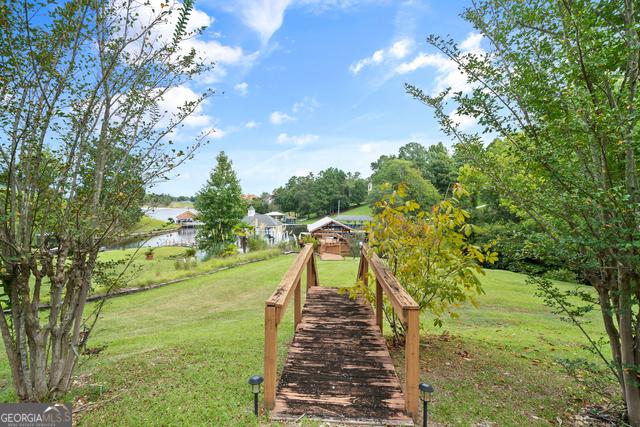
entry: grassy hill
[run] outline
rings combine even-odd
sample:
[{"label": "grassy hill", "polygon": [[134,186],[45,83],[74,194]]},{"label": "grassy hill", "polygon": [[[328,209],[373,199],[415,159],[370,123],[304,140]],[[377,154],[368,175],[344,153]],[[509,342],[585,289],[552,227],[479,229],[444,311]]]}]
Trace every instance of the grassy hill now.
[{"label": "grassy hill", "polygon": [[[106,346],[97,356],[85,357],[80,364],[73,394],[79,425],[259,425],[251,412],[251,396],[247,382],[249,376],[262,373],[264,301],[274,289],[294,258],[290,255],[227,270],[162,288],[110,300],[89,343],[90,348]],[[540,425],[557,424],[556,417],[566,421],[593,393],[583,390],[559,368],[555,359],[577,356],[592,358],[580,347],[584,340],[575,329],[551,314],[534,295],[534,290],[526,285],[522,275],[503,271],[489,271],[482,279],[486,293],[480,299],[480,308],[462,307],[458,320],[446,320],[444,329],[433,328],[429,316],[425,316],[421,352],[422,378],[434,384],[436,391],[431,409],[433,425]],[[345,286],[352,284],[356,276],[357,260],[347,259],[341,262],[318,262],[321,285]],[[292,311],[290,307],[279,331],[279,361],[282,366],[292,334]],[[15,400],[5,358],[0,356],[0,401]],[[401,374],[403,357],[402,348],[394,348],[392,355]],[[587,326],[591,332],[600,332],[599,322]]]},{"label": "grassy hill", "polygon": [[[339,215],[366,215],[370,216],[372,215],[370,206],[367,204],[363,205],[352,208],[345,211],[341,211]],[[314,222],[324,217],[324,215],[317,217],[312,218],[299,222],[302,224],[309,224]],[[333,217],[337,216],[337,212],[330,215],[328,215]]]},{"label": "grassy hill", "polygon": [[132,229],[130,232],[132,234],[139,235],[152,233],[159,232],[171,231],[176,230],[180,228],[180,224],[172,224],[168,222],[157,219],[144,215]]}]

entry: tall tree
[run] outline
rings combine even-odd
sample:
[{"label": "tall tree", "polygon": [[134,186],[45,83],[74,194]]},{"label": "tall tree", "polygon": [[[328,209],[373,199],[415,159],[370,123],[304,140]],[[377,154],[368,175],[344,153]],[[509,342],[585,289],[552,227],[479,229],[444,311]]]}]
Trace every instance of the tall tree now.
[{"label": "tall tree", "polygon": [[[477,0],[463,15],[485,36],[491,50],[485,54],[461,52],[451,41],[432,36],[427,39],[464,72],[472,86],[470,91],[429,96],[415,86],[407,85],[409,93],[433,108],[445,132],[458,138],[468,159],[490,179],[499,191],[524,213],[531,217],[554,243],[556,254],[581,272],[584,279],[597,290],[597,300],[613,357],[611,364],[627,407],[629,423],[640,427],[640,304],[640,195],[638,187],[638,156],[640,148],[640,130],[637,95],[640,57],[639,10],[637,1],[503,1]],[[456,109],[458,114],[476,117],[483,130],[501,136],[500,149],[487,150],[481,143],[480,136],[463,132],[450,118],[449,109]]]},{"label": "tall tree", "polygon": [[373,207],[389,191],[403,183],[406,188],[408,200],[412,200],[418,203],[425,209],[437,203],[442,199],[436,188],[427,180],[423,178],[420,172],[411,161],[393,158],[389,158],[380,162],[377,170],[371,177],[373,188],[369,196],[369,200]]},{"label": "tall tree", "polygon": [[437,188],[440,193],[444,195],[448,193],[457,179],[458,166],[442,142],[432,145],[427,148],[416,142],[412,142],[400,147],[398,157],[399,159],[408,160],[414,163],[415,167],[419,170],[424,178],[428,180]]},{"label": "tall tree", "polygon": [[[193,1],[186,2],[180,7],[168,6],[155,11],[135,0],[112,2],[70,0],[62,2],[3,2],[0,8],[0,138],[0,260],[2,268],[0,296],[0,330],[17,394],[20,400],[41,401],[66,392],[83,346],[100,310],[84,317],[85,304],[94,279],[101,277],[97,255],[105,240],[127,229],[137,218],[145,187],[158,180],[191,155],[207,135],[202,133],[191,148],[173,148],[168,136],[196,110],[208,93],[180,106],[174,115],[160,110],[159,102],[174,88],[211,67],[197,59],[195,51],[184,51],[181,40],[198,34],[187,31],[187,20]],[[176,26],[172,41],[157,38],[167,24]],[[46,312],[39,310],[43,300],[48,299],[51,308]],[[148,18],[143,23],[136,18],[144,9]]]},{"label": "tall tree", "polygon": [[235,242],[236,236],[234,229],[239,223],[245,212],[246,205],[242,198],[242,192],[240,184],[235,172],[232,167],[232,163],[224,152],[220,152],[216,158],[217,163],[206,183],[196,196],[195,207],[198,211],[198,217],[204,224],[198,231],[199,244],[204,249],[212,253],[220,253],[225,250],[225,247]]}]

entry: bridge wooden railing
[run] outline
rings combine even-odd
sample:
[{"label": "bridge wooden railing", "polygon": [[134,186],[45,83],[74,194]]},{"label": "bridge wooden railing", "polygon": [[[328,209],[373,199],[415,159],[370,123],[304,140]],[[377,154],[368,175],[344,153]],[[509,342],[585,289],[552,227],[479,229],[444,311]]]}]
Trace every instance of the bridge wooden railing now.
[{"label": "bridge wooden railing", "polygon": [[306,265],[307,279],[307,293],[311,286],[317,286],[319,283],[313,248],[313,244],[307,244],[298,255],[293,263],[283,277],[278,287],[266,302],[265,313],[265,339],[264,366],[265,408],[274,409],[277,380],[277,330],[293,294],[294,296],[294,332],[301,320],[302,303],[301,298],[301,278],[303,269]]},{"label": "bridge wooden railing", "polygon": [[416,420],[418,414],[419,384],[419,343],[420,339],[419,330],[419,306],[411,296],[401,285],[392,273],[375,252],[363,245],[361,249],[360,263],[358,273],[358,279],[368,285],[368,271],[370,266],[376,280],[376,297],[375,310],[376,322],[382,333],[383,325],[383,293],[386,294],[396,314],[404,324],[406,333],[405,340],[405,410]]}]

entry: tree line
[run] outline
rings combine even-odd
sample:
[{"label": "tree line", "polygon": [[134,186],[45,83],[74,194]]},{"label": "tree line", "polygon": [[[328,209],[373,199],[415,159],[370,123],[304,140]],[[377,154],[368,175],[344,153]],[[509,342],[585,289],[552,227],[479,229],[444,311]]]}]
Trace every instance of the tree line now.
[{"label": "tree line", "polygon": [[311,173],[305,176],[297,177],[291,177],[285,185],[274,190],[273,194],[275,203],[278,208],[286,212],[296,212],[299,216],[328,215],[337,212],[339,208],[345,210],[351,207],[363,204],[367,198],[367,190],[368,182],[358,172],[352,173],[331,167],[316,174]]}]

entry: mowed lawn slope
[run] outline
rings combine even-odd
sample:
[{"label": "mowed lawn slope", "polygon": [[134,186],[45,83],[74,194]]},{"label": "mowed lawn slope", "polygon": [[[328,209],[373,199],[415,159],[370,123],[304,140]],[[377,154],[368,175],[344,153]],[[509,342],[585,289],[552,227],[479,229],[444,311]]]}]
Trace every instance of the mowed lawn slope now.
[{"label": "mowed lawn slope", "polygon": [[[80,425],[256,425],[247,380],[250,375],[262,373],[264,300],[270,295],[295,257],[291,255],[239,267],[154,290],[110,300],[89,344],[90,348],[107,346],[98,356],[82,359],[73,396],[77,407],[84,405],[77,417]],[[583,341],[575,330],[549,313],[524,282],[524,276],[502,271],[489,271],[483,280],[487,294],[481,298],[479,308],[462,308],[460,320],[446,320],[444,329],[436,329],[425,318],[421,354],[424,379],[434,384],[437,390],[432,408],[433,421],[445,425],[473,425],[484,422],[500,425],[547,425],[558,417],[565,418],[576,411],[586,395],[554,363],[555,357],[586,353],[578,345]],[[350,285],[355,279],[357,260],[348,259],[340,262],[318,262],[322,285]],[[288,342],[292,336],[292,314],[290,308],[279,330],[280,365],[284,362]],[[2,357],[0,364],[0,397],[5,401],[14,399],[6,361]],[[392,351],[401,375],[403,354],[401,347]]]}]

